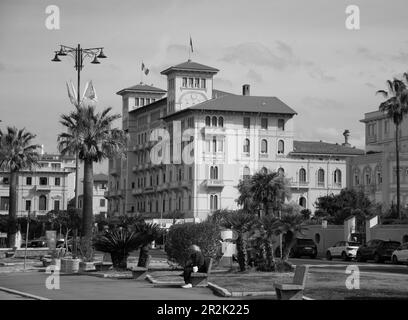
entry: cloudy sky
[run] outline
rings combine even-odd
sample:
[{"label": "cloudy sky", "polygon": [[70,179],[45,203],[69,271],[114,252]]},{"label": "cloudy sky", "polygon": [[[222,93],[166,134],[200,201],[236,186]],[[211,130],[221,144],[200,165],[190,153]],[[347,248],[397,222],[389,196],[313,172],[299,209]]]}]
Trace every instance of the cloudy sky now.
[{"label": "cloudy sky", "polygon": [[[144,82],[166,89],[166,78],[159,74],[165,67],[188,60],[189,33],[193,37],[194,49],[192,60],[221,69],[214,82],[217,89],[240,94],[242,84],[250,83],[252,95],[277,96],[298,112],[295,122],[297,139],[343,142],[342,132],[347,128],[351,131],[351,142],[358,147],[364,147],[364,127],[359,121],[365,112],[376,110],[382,98],[374,94],[376,90],[384,88],[386,80],[408,71],[408,41],[407,37],[408,15],[406,0],[375,0],[332,1],[322,0],[297,1],[291,0],[152,0],[148,1],[130,0],[113,1],[103,0],[46,0],[0,0],[0,109],[0,128],[9,125],[24,127],[37,134],[37,142],[45,145],[45,152],[56,152],[56,135],[63,130],[58,121],[61,114],[72,109],[66,93],[65,80],[77,81],[73,63],[67,56],[62,63],[52,63],[53,53],[59,44],[74,46],[78,43],[85,47],[104,46],[108,58],[99,65],[86,64],[81,75],[83,82],[93,80],[100,101],[99,108],[110,106],[117,112],[121,112],[121,98],[115,94],[118,90],[139,83],[141,60],[152,70]],[[51,4],[60,7],[61,30],[49,30],[45,27],[46,7]],[[359,5],[361,29],[350,31],[345,28],[346,8],[350,4]]]}]

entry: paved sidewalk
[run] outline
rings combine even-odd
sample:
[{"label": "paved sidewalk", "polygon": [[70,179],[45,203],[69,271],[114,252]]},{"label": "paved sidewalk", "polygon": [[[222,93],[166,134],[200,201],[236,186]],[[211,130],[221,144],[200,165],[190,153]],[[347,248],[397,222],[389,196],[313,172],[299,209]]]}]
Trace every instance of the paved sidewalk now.
[{"label": "paved sidewalk", "polygon": [[223,298],[215,296],[209,288],[194,288],[190,289],[174,288],[154,288],[153,285],[145,281],[123,280],[100,278],[83,275],[61,275],[60,280],[60,290],[48,290],[45,286],[46,277],[50,275],[40,272],[26,272],[24,273],[14,273],[0,274],[0,286],[32,294],[38,296],[50,299],[65,300],[81,300],[85,299],[94,300],[194,300],[223,299]]}]

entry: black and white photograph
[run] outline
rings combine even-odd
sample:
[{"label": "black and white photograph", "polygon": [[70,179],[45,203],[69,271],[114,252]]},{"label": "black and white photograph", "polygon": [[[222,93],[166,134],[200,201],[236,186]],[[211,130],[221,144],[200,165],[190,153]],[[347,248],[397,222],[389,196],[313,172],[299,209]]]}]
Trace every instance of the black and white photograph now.
[{"label": "black and white photograph", "polygon": [[[404,0],[204,0],[0,0],[0,309],[18,310],[20,304],[41,300],[126,302],[122,312],[133,305],[148,313],[145,319],[261,318],[262,305],[272,306],[263,311],[284,307],[286,317],[293,311],[281,300],[300,300],[303,307],[318,302],[408,300],[408,3]],[[41,309],[46,317],[58,315]]]}]

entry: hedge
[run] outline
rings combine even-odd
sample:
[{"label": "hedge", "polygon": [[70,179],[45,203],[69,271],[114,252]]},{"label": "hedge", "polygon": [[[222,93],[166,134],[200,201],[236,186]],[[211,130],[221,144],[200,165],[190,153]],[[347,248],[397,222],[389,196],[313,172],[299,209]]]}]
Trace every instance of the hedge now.
[{"label": "hedge", "polygon": [[200,223],[191,223],[175,224],[170,228],[166,238],[165,250],[170,261],[184,266],[190,257],[189,247],[193,244],[197,245],[201,248],[202,252],[205,257],[211,257],[217,260],[220,258],[221,246],[220,230],[216,224],[207,221]]}]

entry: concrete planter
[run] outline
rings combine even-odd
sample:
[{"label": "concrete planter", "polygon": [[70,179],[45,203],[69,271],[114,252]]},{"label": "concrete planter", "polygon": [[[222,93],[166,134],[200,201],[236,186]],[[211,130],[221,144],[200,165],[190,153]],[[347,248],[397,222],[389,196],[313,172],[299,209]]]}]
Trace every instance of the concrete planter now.
[{"label": "concrete planter", "polygon": [[62,258],[61,261],[61,272],[68,273],[78,273],[79,271],[79,267],[80,259],[74,259],[66,258]]},{"label": "concrete planter", "polygon": [[79,271],[81,272],[83,272],[96,271],[94,262],[80,262],[79,265]]},{"label": "concrete planter", "polygon": [[57,258],[53,258],[52,260],[51,258],[51,262],[50,265],[54,265],[56,268],[57,269],[61,270],[61,259]]}]

